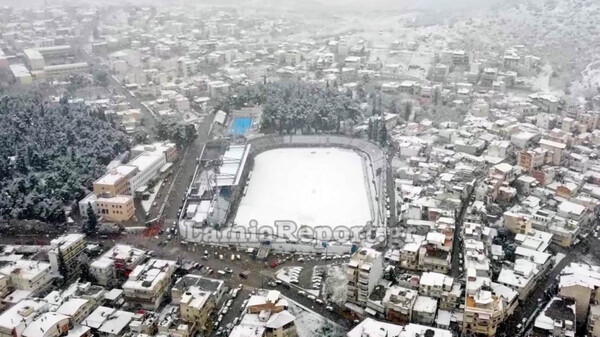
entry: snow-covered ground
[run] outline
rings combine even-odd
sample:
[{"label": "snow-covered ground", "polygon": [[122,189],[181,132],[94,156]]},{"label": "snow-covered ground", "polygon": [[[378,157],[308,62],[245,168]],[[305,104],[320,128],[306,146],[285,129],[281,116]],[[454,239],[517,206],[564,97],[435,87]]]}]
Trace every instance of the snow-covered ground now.
[{"label": "snow-covered ground", "polygon": [[347,265],[343,264],[341,265],[331,265],[327,266],[327,269],[325,285],[325,293],[327,298],[329,298],[329,301],[333,302],[339,305],[343,305],[346,301],[347,297],[347,286],[348,280],[346,275],[346,271]]},{"label": "snow-covered ground", "polygon": [[367,185],[363,159],[354,151],[336,148],[289,148],[271,150],[260,154],[256,157],[250,181],[245,195],[242,199],[234,222],[240,226],[247,226],[251,220],[256,220],[259,226],[272,226],[276,220],[285,220],[294,221],[299,226],[315,227],[322,226],[333,228],[340,226],[364,226],[367,221],[371,220],[371,215],[367,192]]}]

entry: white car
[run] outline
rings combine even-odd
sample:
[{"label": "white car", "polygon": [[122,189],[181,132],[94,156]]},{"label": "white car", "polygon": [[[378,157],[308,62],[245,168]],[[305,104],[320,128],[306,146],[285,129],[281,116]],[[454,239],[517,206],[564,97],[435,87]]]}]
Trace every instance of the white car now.
[{"label": "white car", "polygon": [[316,296],[314,295],[308,295],[307,298],[314,301],[315,299],[316,301]]},{"label": "white car", "polygon": [[334,310],[332,306],[327,306],[325,309],[332,312]]},{"label": "white car", "polygon": [[324,304],[323,300],[319,299],[316,299],[315,302],[322,305]]},{"label": "white car", "polygon": [[300,291],[299,290],[298,295],[303,296],[307,295],[306,294],[306,292],[304,291]]}]

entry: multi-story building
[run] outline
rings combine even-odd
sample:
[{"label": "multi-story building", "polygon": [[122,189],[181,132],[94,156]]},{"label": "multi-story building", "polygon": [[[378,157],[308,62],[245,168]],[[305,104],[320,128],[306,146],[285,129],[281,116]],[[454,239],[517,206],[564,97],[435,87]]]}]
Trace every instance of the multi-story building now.
[{"label": "multi-story building", "polygon": [[527,214],[511,212],[512,211],[508,211],[503,214],[504,223],[504,227],[513,233],[518,234],[526,234],[531,232],[532,224],[531,216]]},{"label": "multi-story building", "polygon": [[101,306],[97,308],[88,316],[82,321],[82,324],[90,328],[98,335],[104,337],[117,337],[122,336],[127,330],[130,323],[135,315],[134,313],[126,311],[119,310],[112,308]]},{"label": "multi-story building", "polygon": [[444,291],[450,291],[454,282],[453,278],[440,273],[434,272],[424,272],[420,278],[419,289],[419,294],[424,296],[428,296],[436,298],[441,298]]},{"label": "multi-story building", "polygon": [[449,330],[436,328],[429,326],[411,323],[406,325],[398,325],[375,320],[371,318],[366,318],[346,334],[346,337],[381,337],[385,336],[410,337],[417,337],[421,336],[432,337],[452,337],[453,333]]},{"label": "multi-story building", "polygon": [[45,66],[43,69],[44,73],[47,78],[63,78],[70,75],[78,73],[84,73],[89,71],[89,67],[88,63],[82,62],[78,62],[80,63],[75,63]]},{"label": "multi-story building", "polygon": [[127,221],[134,216],[135,212],[134,198],[129,195],[118,195],[110,197],[98,197],[96,201],[98,212],[103,219],[107,221],[122,222]]},{"label": "multi-story building", "polygon": [[576,117],[577,121],[578,121],[586,126],[586,130],[589,132],[593,131],[593,130],[597,129],[600,121],[600,113],[597,111],[589,111],[585,112],[578,112]]},{"label": "multi-story building", "polygon": [[266,296],[254,295],[249,298],[247,306],[243,310],[242,316],[239,325],[235,326],[228,336],[233,337],[242,337],[246,336],[263,337],[297,337],[298,334],[295,322],[296,317],[287,311],[288,303],[280,297],[279,291],[271,290]]},{"label": "multi-story building", "polygon": [[431,325],[434,323],[437,311],[437,300],[433,298],[427,296],[423,296],[419,295],[416,300],[413,307],[412,314],[412,322],[415,323]]},{"label": "multi-story building", "polygon": [[518,162],[517,164],[525,169],[525,171],[530,172],[550,162],[551,157],[552,153],[546,149],[540,148],[539,147],[532,150],[524,150],[519,152],[518,157]]},{"label": "multi-story building", "polygon": [[58,337],[67,334],[71,325],[70,317],[56,312],[45,312],[38,316],[23,330],[22,335],[24,337]]},{"label": "multi-story building", "polygon": [[137,167],[138,171],[136,175],[130,178],[130,194],[134,196],[137,189],[147,184],[152,179],[156,177],[160,169],[166,162],[166,156],[161,153],[151,152],[145,152],[135,158],[126,165]]},{"label": "multi-story building", "polygon": [[594,304],[590,306],[590,308],[587,322],[588,328],[588,336],[595,337],[600,337],[600,305]]},{"label": "multi-story building", "polygon": [[34,293],[39,290],[43,289],[51,283],[53,277],[51,270],[51,265],[48,263],[36,261],[24,260],[17,260],[19,261],[11,262],[0,269],[0,274],[7,275],[10,279],[10,286],[15,289],[24,290]]},{"label": "multi-story building", "polygon": [[[51,248],[48,252],[48,255],[52,270],[53,275],[68,278],[73,275],[79,273],[80,261],[81,256],[84,252],[85,246],[85,236],[82,234],[67,234],[55,239],[51,240]],[[61,275],[61,268],[64,268],[64,271],[69,275]],[[63,263],[64,267],[61,267],[61,263]]]},{"label": "multi-story building", "polygon": [[417,235],[408,235],[405,239],[405,243],[400,250],[400,254],[399,261],[400,267],[411,270],[418,270],[419,268],[418,259],[419,255],[418,253],[423,241],[425,240],[425,237]]},{"label": "multi-story building", "polygon": [[174,271],[176,262],[167,260],[150,259],[147,263],[138,266],[130,273],[129,278],[123,285],[124,295],[126,299],[129,303],[137,304],[144,308],[151,310],[157,310],[167,291],[171,281],[171,277]]},{"label": "multi-story building", "polygon": [[193,274],[187,274],[178,279],[171,289],[171,297],[173,304],[179,304],[188,287],[195,287],[206,292],[210,292],[216,303],[220,302],[224,295],[227,288],[225,285],[224,281],[205,277]]},{"label": "multi-story building", "polygon": [[1,274],[0,275],[0,298],[4,298],[6,294],[10,291],[10,280],[8,276]]},{"label": "multi-story building", "polygon": [[587,317],[590,303],[598,303],[600,300],[600,276],[600,267],[587,265],[582,263],[572,263],[564,268],[560,276],[559,289],[559,296],[566,298],[571,298],[575,300],[576,310],[576,317],[578,322],[583,322]]},{"label": "multi-story building", "polygon": [[447,273],[451,263],[452,240],[448,238],[446,234],[435,232],[428,232],[425,243],[420,248],[418,261],[420,270],[429,271],[433,271],[441,273]]},{"label": "multi-story building", "polygon": [[553,297],[536,318],[534,322],[533,331],[534,335],[539,336],[550,336],[554,337],[571,336],[575,336],[576,330],[575,313],[576,315],[575,302],[573,299],[569,298]]},{"label": "multi-story building", "polygon": [[385,311],[385,315],[386,319],[394,323],[403,324],[409,323],[412,319],[412,313],[413,307],[417,299],[418,295],[417,291],[397,286],[392,286],[386,290],[386,294],[382,300],[382,304]]},{"label": "multi-story building", "polygon": [[503,321],[504,315],[504,303],[501,298],[494,294],[488,289],[481,288],[467,293],[464,311],[462,333],[467,335],[488,336],[495,336],[499,324]]},{"label": "multi-story building", "polygon": [[348,284],[347,301],[358,305],[364,307],[366,306],[366,302],[377,283],[381,278],[383,274],[383,258],[382,253],[370,248],[362,248],[353,255],[348,265],[347,270]]},{"label": "multi-story building", "polygon": [[131,154],[133,157],[137,157],[145,152],[160,153],[164,154],[166,162],[172,162],[177,159],[178,155],[177,147],[175,143],[161,142],[157,142],[147,145],[141,144],[136,146],[131,149]]},{"label": "multi-story building", "polygon": [[0,337],[21,337],[28,325],[32,323],[37,316],[41,313],[48,310],[49,306],[47,302],[40,300],[28,300],[23,300],[11,307],[0,315]]},{"label": "multi-story building", "polygon": [[519,299],[524,300],[531,292],[535,286],[541,273],[536,264],[524,259],[517,259],[512,267],[503,267],[498,277],[497,282],[510,288],[519,293]]},{"label": "multi-story building", "polygon": [[23,54],[25,58],[26,65],[28,66],[31,71],[41,70],[44,68],[45,64],[44,58],[40,52],[38,50],[34,49],[24,49]]},{"label": "multi-story building", "polygon": [[102,197],[111,197],[119,195],[126,195],[130,194],[129,181],[137,172],[137,167],[126,165],[120,165],[109,172],[97,180],[93,184],[93,191],[95,195]]},{"label": "multi-story building", "polygon": [[103,286],[108,286],[111,282],[116,280],[118,275],[129,276],[130,272],[137,266],[139,265],[146,255],[146,251],[126,245],[117,244],[109,249],[107,252],[90,264],[90,272],[95,278],[97,283]]},{"label": "multi-story building", "polygon": [[222,81],[213,81],[208,83],[209,95],[210,97],[215,99],[221,97],[229,92],[230,88],[229,84]]},{"label": "multi-story building", "polygon": [[70,317],[73,322],[77,324],[81,323],[85,317],[89,316],[90,313],[100,304],[96,301],[91,299],[81,298],[70,298],[64,302],[56,309],[56,313],[62,314]]},{"label": "multi-story building", "polygon": [[198,330],[203,331],[210,329],[207,323],[209,323],[208,319],[214,308],[215,304],[214,298],[210,292],[202,290],[198,287],[189,287],[186,292],[182,296],[180,302],[180,310],[182,318],[184,321],[195,324]]},{"label": "multi-story building", "polygon": [[566,148],[566,144],[553,141],[545,139],[541,139],[540,142],[540,147],[548,151],[551,155],[551,159],[550,163],[557,166],[562,164],[563,158],[563,153]]}]

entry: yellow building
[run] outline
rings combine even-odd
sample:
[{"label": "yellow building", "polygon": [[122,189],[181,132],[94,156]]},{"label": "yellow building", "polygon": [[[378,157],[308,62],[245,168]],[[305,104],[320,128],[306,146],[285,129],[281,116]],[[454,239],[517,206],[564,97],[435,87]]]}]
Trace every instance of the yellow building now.
[{"label": "yellow building", "polygon": [[183,320],[190,323],[194,323],[199,331],[204,331],[209,329],[208,320],[214,308],[215,303],[214,298],[210,292],[201,290],[199,287],[194,286],[187,289],[187,290],[183,295],[180,301],[180,309]]},{"label": "yellow building", "polygon": [[503,303],[501,299],[490,291],[481,289],[472,294],[467,294],[466,299],[463,322],[463,335],[492,336],[496,335],[496,331],[499,325],[503,320],[504,316],[503,307]]},{"label": "yellow building", "polygon": [[134,198],[128,195],[118,195],[111,197],[99,197],[96,201],[98,212],[106,221],[122,222],[131,219],[135,213]]},{"label": "yellow building", "polygon": [[137,169],[133,166],[121,165],[111,171],[93,183],[93,192],[98,196],[112,197],[119,195],[125,195],[129,194],[129,179],[137,174]]}]

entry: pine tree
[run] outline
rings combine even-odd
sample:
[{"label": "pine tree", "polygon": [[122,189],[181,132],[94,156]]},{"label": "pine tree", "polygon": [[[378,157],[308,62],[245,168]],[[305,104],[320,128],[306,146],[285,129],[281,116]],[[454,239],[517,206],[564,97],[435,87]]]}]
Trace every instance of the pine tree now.
[{"label": "pine tree", "polygon": [[408,122],[410,118],[412,111],[412,105],[410,103],[406,103],[405,110],[405,120]]},{"label": "pine tree", "polygon": [[373,132],[373,126],[374,128],[373,122],[371,118],[369,118],[368,122],[367,135],[369,140],[372,140]]},{"label": "pine tree", "polygon": [[380,122],[378,136],[378,140],[380,144],[380,145],[385,147],[387,144],[387,130],[384,122]]},{"label": "pine tree", "polygon": [[64,260],[64,257],[60,248],[60,245],[58,248],[58,269],[60,274],[63,278],[63,280],[67,280],[69,276],[68,273],[68,268],[67,270],[66,264]]},{"label": "pine tree", "polygon": [[85,230],[84,230],[86,234],[92,236],[96,234],[97,232],[97,227],[98,223],[96,215],[92,207],[91,203],[88,203],[87,212],[87,220]]}]

